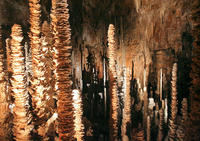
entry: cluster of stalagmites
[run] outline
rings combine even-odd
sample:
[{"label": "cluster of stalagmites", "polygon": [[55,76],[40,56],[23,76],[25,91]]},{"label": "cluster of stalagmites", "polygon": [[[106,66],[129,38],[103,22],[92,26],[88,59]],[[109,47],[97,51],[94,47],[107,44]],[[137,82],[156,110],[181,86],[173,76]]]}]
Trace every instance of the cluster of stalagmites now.
[{"label": "cluster of stalagmites", "polygon": [[[0,130],[0,139],[6,136],[6,127],[5,123],[6,117],[9,113],[6,93],[11,94],[14,99],[13,104],[10,104],[11,110],[13,114],[13,128],[12,128],[14,139],[17,140],[27,141],[32,139],[31,133],[39,135],[42,140],[49,140],[49,133],[53,130],[59,134],[59,140],[67,141],[76,140],[80,141],[83,140],[84,132],[83,133],[84,127],[82,123],[82,117],[83,113],[82,108],[82,102],[80,93],[77,91],[72,92],[71,63],[71,54],[72,46],[70,45],[71,35],[70,30],[68,8],[67,2],[64,0],[52,0],[51,28],[46,21],[41,28],[41,13],[40,0],[29,0],[30,16],[30,30],[29,34],[30,42],[30,51],[27,42],[24,46],[22,45],[23,39],[23,33],[20,25],[13,25],[12,30],[11,39],[6,39],[7,61],[6,60],[7,69],[7,78],[5,73],[3,47],[0,43],[0,90],[1,88],[0,107],[0,124],[2,128]],[[54,101],[52,100],[53,96],[57,101],[57,109],[55,109]],[[12,83],[6,87],[6,78]],[[54,69],[54,77],[52,74]],[[51,127],[53,123],[54,129]],[[1,33],[0,35],[0,41],[1,39]],[[30,109],[30,103],[32,107]],[[55,137],[56,135],[50,135]],[[55,93],[57,97],[54,96]]]}]

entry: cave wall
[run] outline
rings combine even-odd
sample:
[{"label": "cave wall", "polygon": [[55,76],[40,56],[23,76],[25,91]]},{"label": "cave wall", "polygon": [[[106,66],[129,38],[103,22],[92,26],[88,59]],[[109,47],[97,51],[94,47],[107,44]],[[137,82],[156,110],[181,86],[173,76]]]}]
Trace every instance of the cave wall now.
[{"label": "cave wall", "polygon": [[[75,29],[77,31],[79,30],[81,34],[72,36],[76,39],[77,43],[74,43],[74,46],[80,45],[81,50],[83,50],[83,58],[84,64],[86,63],[89,52],[93,53],[96,61],[95,63],[100,70],[101,78],[102,76],[102,59],[103,53],[107,48],[107,34],[108,24],[113,23],[116,28],[116,32],[115,36],[117,45],[117,56],[116,60],[119,67],[119,71],[122,70],[123,65],[126,66],[132,67],[132,62],[134,62],[135,74],[133,76],[141,80],[139,81],[143,83],[143,72],[144,68],[147,68],[149,73],[157,76],[161,68],[162,68],[168,82],[170,80],[172,64],[178,61],[178,55],[183,51],[183,33],[190,34],[190,23],[189,19],[190,15],[190,2],[188,1],[175,0],[165,1],[155,1],[138,0],[132,1],[128,0],[122,1],[82,1],[81,7],[83,12],[78,14],[82,21],[82,25]],[[187,49],[190,51],[191,47]],[[153,72],[149,72],[150,69]]]}]

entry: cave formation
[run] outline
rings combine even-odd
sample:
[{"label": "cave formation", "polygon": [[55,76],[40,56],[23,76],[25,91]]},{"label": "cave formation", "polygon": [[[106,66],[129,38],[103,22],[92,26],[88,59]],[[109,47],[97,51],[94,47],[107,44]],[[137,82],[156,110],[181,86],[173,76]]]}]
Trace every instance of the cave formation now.
[{"label": "cave formation", "polygon": [[67,0],[0,0],[0,7],[0,128],[0,140],[5,141],[11,140],[22,141],[34,140],[55,141],[59,140],[68,141],[160,141],[164,140],[177,141],[200,141],[200,135],[200,38],[200,0],[194,0]]}]

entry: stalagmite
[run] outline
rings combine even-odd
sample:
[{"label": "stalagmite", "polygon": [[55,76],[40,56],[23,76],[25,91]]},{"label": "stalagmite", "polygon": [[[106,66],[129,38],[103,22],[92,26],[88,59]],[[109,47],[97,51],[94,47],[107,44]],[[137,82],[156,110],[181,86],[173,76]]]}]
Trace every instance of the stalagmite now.
[{"label": "stalagmite", "polygon": [[165,124],[167,124],[168,116],[168,101],[166,97],[165,100],[165,104],[164,108],[165,106],[164,111],[164,120]]},{"label": "stalagmite", "polygon": [[[155,121],[155,125],[156,125],[160,124],[158,122],[158,110],[155,110],[154,113]],[[157,103],[156,104],[157,106]]]},{"label": "stalagmite", "polygon": [[[51,96],[52,98],[54,92],[53,91],[53,87],[52,87],[54,83],[54,79],[52,74],[53,66],[53,61],[52,46],[52,36],[53,36],[50,30],[50,26],[47,21],[44,21],[43,25],[42,23],[42,29],[41,46],[42,46],[41,50],[42,58],[41,56],[41,61],[44,62],[44,66],[43,67],[45,80],[44,85],[43,83],[46,92],[45,93],[45,97],[47,101],[47,103],[51,100]],[[51,106],[49,107],[48,105],[48,109],[49,111],[52,107]],[[52,112],[51,113],[52,115]]]},{"label": "stalagmite", "polygon": [[107,95],[106,82],[107,78],[106,69],[106,61],[104,56],[103,61],[103,78],[104,92],[104,114],[105,120],[107,115],[106,112],[107,114]]},{"label": "stalagmite", "polygon": [[68,5],[66,0],[53,0],[52,3],[52,7],[56,9],[55,10],[51,18],[52,18],[53,27],[55,32],[54,33],[54,52],[53,57],[55,65],[55,77],[56,79],[55,90],[58,97],[57,107],[58,117],[58,128],[59,140],[64,140],[62,141],[68,140],[70,141],[75,140],[75,135],[74,114],[73,100],[72,89],[72,77],[71,79],[72,72],[71,55],[72,47],[70,44],[71,36],[69,20],[69,14]]},{"label": "stalagmite", "polygon": [[115,30],[114,25],[110,24],[109,26],[108,33],[108,49],[109,67],[109,74],[110,80],[109,84],[110,90],[109,89],[110,97],[110,126],[110,140],[114,140],[113,141],[117,140],[118,132],[118,128],[117,124],[118,118],[118,111],[117,113],[118,105],[117,88],[117,75],[115,65],[116,52],[115,51],[115,38],[114,40]]},{"label": "stalagmite", "polygon": [[[58,1],[54,0],[51,0],[51,7],[50,20],[51,18],[50,25],[51,33],[53,38],[52,41],[52,48],[51,50],[52,54],[52,58],[54,61],[54,56],[53,54],[55,50],[55,41],[57,32],[56,29],[57,18],[56,17],[56,10],[55,12],[56,6],[56,2]],[[52,87],[52,88],[55,93],[56,91],[55,87],[56,79],[55,73],[56,65],[54,64],[52,65],[53,71],[53,75],[52,77],[54,81]],[[56,133],[58,133],[58,118],[55,123]],[[53,97],[55,101],[56,100],[57,102],[58,98],[56,93],[55,94]],[[57,137],[56,136],[54,140],[56,140],[56,141],[60,139]],[[55,110],[57,112],[58,112],[56,108]]]},{"label": "stalagmite", "polygon": [[0,26],[0,93],[1,91],[0,96],[0,128],[1,126],[0,131],[0,140],[4,140],[6,137],[8,133],[7,134],[8,129],[6,129],[7,127],[5,126],[7,126],[5,122],[5,121],[7,117],[9,112],[8,107],[6,92],[6,85],[7,83],[5,79],[6,79],[5,76],[6,76],[5,73],[6,75],[4,64],[4,57],[3,48],[2,39],[1,24]]},{"label": "stalagmite", "polygon": [[187,121],[188,117],[188,103],[187,98],[183,98],[182,103],[181,114],[182,112],[182,122],[183,122]]},{"label": "stalagmite", "polygon": [[31,69],[30,68],[30,63],[29,65],[30,60],[29,62],[29,58],[28,54],[29,56],[28,51],[28,45],[26,41],[24,46],[25,54],[25,71],[26,69],[25,73],[27,80],[27,88],[28,86],[30,81],[29,74],[29,73]]},{"label": "stalagmite", "polygon": [[159,111],[159,118],[160,116],[159,121],[159,125],[158,136],[157,140],[160,141],[162,140],[163,136],[163,130],[164,116],[164,100],[162,100],[162,106],[160,110]]},{"label": "stalagmite", "polygon": [[147,115],[148,101],[148,96],[147,89],[146,84],[147,86],[146,80],[146,76],[147,78],[146,73],[146,68],[144,69],[143,78],[143,82],[144,80],[143,85],[143,92],[142,90],[143,94],[144,105],[143,110],[143,125],[145,129],[146,132],[147,124],[146,126],[147,120]]},{"label": "stalagmite", "polygon": [[[45,20],[44,23],[42,25],[42,35],[40,39],[41,45],[41,50],[40,55],[41,53],[40,61],[43,66],[41,66],[43,72],[43,76],[41,76],[42,83],[43,87],[43,101],[45,101],[45,114],[48,115],[44,118],[48,119],[50,118],[50,117],[53,113],[53,104],[50,103],[53,103],[52,98],[54,93],[53,91],[52,84],[53,86],[52,71],[52,62],[51,45],[51,35],[48,23]],[[42,125],[39,126],[38,130],[38,134],[43,137],[43,140],[49,140],[49,138],[47,135],[48,124],[47,122],[43,122]]]},{"label": "stalagmite", "polygon": [[32,58],[32,72],[33,70],[31,85],[32,93],[31,91],[32,101],[33,111],[34,115],[35,125],[38,126],[37,131],[40,136],[44,139],[45,137],[45,125],[48,114],[49,111],[47,110],[46,99],[47,94],[45,93],[46,91],[45,85],[47,82],[46,83],[45,72],[45,63],[42,59],[43,55],[42,50],[42,45],[40,35],[41,37],[41,27],[40,23],[41,11],[40,0],[29,0],[30,16],[30,31],[29,35],[30,39],[30,47]]},{"label": "stalagmite", "polygon": [[14,119],[13,122],[14,126],[13,129],[14,137],[16,141],[26,141],[30,139],[30,132],[32,129],[32,127],[30,123],[32,119],[32,117],[29,110],[29,96],[26,88],[27,86],[26,82],[25,67],[24,60],[25,58],[23,54],[23,47],[21,43],[23,39],[21,26],[16,24],[12,27],[12,31],[11,38],[12,36],[11,45],[11,55],[12,59],[11,64],[12,70],[12,74],[11,85],[12,83],[11,90],[12,90],[14,99],[15,99],[14,104],[15,106],[13,110]]},{"label": "stalagmite", "polygon": [[150,141],[151,135],[151,121],[150,116],[147,116],[147,141]]},{"label": "stalagmite", "polygon": [[169,134],[169,140],[171,141],[175,139],[176,127],[175,121],[177,114],[177,84],[176,86],[177,82],[177,66],[176,62],[173,66],[172,75],[172,79],[171,84],[172,88],[171,99],[171,118],[169,120],[169,129],[170,127]]},{"label": "stalagmite", "polygon": [[74,118],[75,127],[75,137],[77,140],[78,141],[83,141],[84,131],[83,133],[84,129],[84,126],[82,122],[83,109],[82,108],[82,101],[81,96],[79,90],[74,90],[72,91],[73,99],[74,112],[75,114],[74,113],[75,119]]},{"label": "stalagmite", "polygon": [[127,74],[125,74],[126,76],[126,88],[125,92],[124,105],[123,114],[122,125],[121,129],[122,139],[124,141],[126,141],[126,138],[128,138],[127,133],[126,135],[127,131],[127,127],[128,123],[130,126],[131,122],[131,102],[130,87],[130,78],[131,78],[130,74],[130,70],[127,69],[125,73]]}]

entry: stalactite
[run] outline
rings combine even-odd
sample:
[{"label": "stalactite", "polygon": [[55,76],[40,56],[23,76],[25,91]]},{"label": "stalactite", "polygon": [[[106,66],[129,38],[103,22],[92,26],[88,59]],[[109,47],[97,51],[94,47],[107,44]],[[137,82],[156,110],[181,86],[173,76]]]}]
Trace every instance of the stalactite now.
[{"label": "stalactite", "polygon": [[31,84],[32,93],[31,91],[32,101],[33,111],[34,115],[36,128],[39,135],[43,138],[45,138],[45,125],[48,114],[49,111],[47,110],[46,99],[47,96],[45,84],[47,83],[45,76],[45,63],[42,59],[44,55],[43,56],[42,49],[42,45],[40,35],[41,37],[41,30],[40,23],[41,11],[40,0],[29,0],[30,16],[30,31],[29,35],[30,39],[30,47],[32,55],[32,68],[33,74]]},{"label": "stalactite", "polygon": [[110,119],[111,117],[110,122],[110,140],[114,140],[113,141],[117,140],[118,132],[118,128],[117,123],[118,119],[118,115],[117,111],[118,107],[117,87],[117,75],[115,65],[116,52],[115,51],[115,41],[114,37],[115,31],[114,25],[110,24],[109,26],[108,33],[108,49],[109,67],[109,76],[110,78],[109,83],[110,91],[109,89],[110,95]]},{"label": "stalactite", "polygon": [[136,10],[138,14],[139,11],[141,0],[134,0],[135,2]]},{"label": "stalactite", "polygon": [[12,84],[11,88],[13,93],[14,100],[14,104],[15,106],[13,110],[14,119],[13,122],[14,124],[13,131],[15,138],[16,141],[26,141],[30,139],[30,132],[32,129],[31,123],[32,117],[29,110],[29,96],[26,87],[26,82],[25,67],[24,60],[25,58],[23,54],[23,47],[21,43],[23,39],[21,26],[16,24],[12,27],[12,31],[11,38],[12,36],[11,45],[11,55],[12,59],[11,66],[13,71],[12,74],[11,84]]},{"label": "stalactite", "polygon": [[75,136],[74,115],[74,110],[72,102],[73,101],[72,90],[72,77],[71,79],[72,72],[71,55],[72,47],[70,44],[71,35],[70,30],[68,7],[66,0],[53,0],[52,3],[52,7],[56,9],[55,10],[52,16],[52,22],[54,25],[53,29],[54,28],[56,32],[56,35],[54,32],[54,54],[53,54],[55,66],[55,74],[56,82],[55,89],[58,96],[57,108],[58,116],[58,127],[59,139],[62,140],[68,140],[70,141],[75,140],[74,134]]},{"label": "stalactite", "polygon": [[126,77],[125,82],[126,80],[126,88],[125,92],[124,105],[123,113],[122,126],[121,128],[122,140],[125,141],[128,139],[127,133],[128,131],[127,132],[127,127],[128,123],[130,126],[131,122],[131,102],[130,87],[130,80],[131,76],[130,74],[130,70],[127,69],[125,73]]},{"label": "stalactite", "polygon": [[157,74],[157,80],[156,93],[159,98],[160,96],[160,75],[158,71]]},{"label": "stalactite", "polygon": [[162,93],[162,82],[163,84],[162,75],[162,67],[160,70],[160,101],[162,101],[162,96],[163,98]]},{"label": "stalactite", "polygon": [[169,140],[174,140],[175,138],[176,128],[176,124],[175,122],[177,114],[177,84],[176,86],[177,82],[177,65],[176,62],[173,66],[172,75],[172,79],[171,84],[172,88],[171,99],[171,118],[169,120],[169,129],[170,127],[169,134]]},{"label": "stalactite", "polygon": [[73,90],[72,94],[73,96],[73,104],[74,108],[75,112],[74,110],[75,115],[74,113],[75,119],[74,118],[75,128],[75,136],[74,136],[77,140],[78,141],[83,141],[84,131],[83,133],[84,129],[84,126],[82,120],[83,111],[82,106],[82,101],[81,96],[79,90]]},{"label": "stalactite", "polygon": [[124,34],[123,36],[124,32],[123,28],[124,30],[123,23],[123,18],[121,15],[120,20],[120,35],[121,33],[120,38],[120,47],[122,51],[122,67],[125,67],[126,61],[126,49],[124,45]]},{"label": "stalactite", "polygon": [[1,24],[0,27],[0,93],[1,91],[0,98],[0,128],[1,126],[0,131],[0,139],[5,139],[7,137],[8,133],[7,125],[6,125],[5,121],[7,117],[9,112],[7,99],[6,90],[6,85],[7,83],[5,79],[6,75],[4,64],[4,57],[3,48],[2,39]]}]

